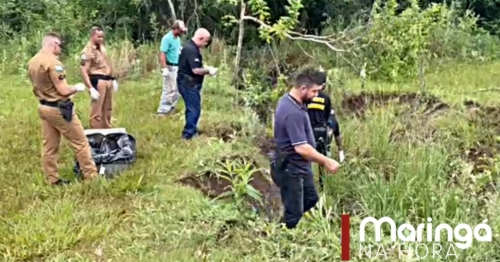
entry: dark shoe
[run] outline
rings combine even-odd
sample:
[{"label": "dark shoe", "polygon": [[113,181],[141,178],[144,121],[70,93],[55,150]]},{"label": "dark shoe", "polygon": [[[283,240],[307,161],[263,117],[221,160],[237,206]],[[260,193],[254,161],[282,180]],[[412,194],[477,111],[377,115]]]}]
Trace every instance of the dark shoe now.
[{"label": "dark shoe", "polygon": [[63,179],[59,179],[59,180],[52,184],[52,185],[57,186],[62,186],[71,184],[72,183],[68,180]]}]

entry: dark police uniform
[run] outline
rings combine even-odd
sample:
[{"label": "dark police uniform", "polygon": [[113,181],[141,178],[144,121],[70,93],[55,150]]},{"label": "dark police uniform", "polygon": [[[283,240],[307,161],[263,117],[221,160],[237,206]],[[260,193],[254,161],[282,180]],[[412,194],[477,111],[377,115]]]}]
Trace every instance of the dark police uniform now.
[{"label": "dark police uniform", "polygon": [[[307,104],[308,113],[313,129],[315,140],[318,146],[317,150],[322,154],[326,154],[330,148],[331,139],[328,135],[327,127],[332,129],[335,137],[338,137],[340,134],[340,129],[337,121],[332,111],[331,100],[329,96],[324,91],[320,91],[317,97],[313,98],[311,102],[310,100]],[[323,141],[319,142],[321,138]]]},{"label": "dark police uniform", "polygon": [[192,40],[191,40],[184,44],[179,58],[177,82],[179,92],[184,100],[186,113],[185,114],[185,120],[186,122],[181,136],[185,139],[190,139],[198,133],[197,125],[201,112],[201,98],[200,93],[204,79],[204,75],[197,75],[193,73],[193,69],[203,67],[203,61],[200,49],[196,45]]},{"label": "dark police uniform", "polygon": [[[320,153],[330,157],[331,151],[331,146],[332,138],[328,136],[328,128],[332,129],[335,137],[340,137],[340,131],[338,123],[335,117],[332,113],[331,99],[325,91],[320,91],[317,97],[314,98],[306,104],[316,143],[316,150]],[[321,166],[319,169],[319,185],[320,189],[323,189],[324,181],[324,171]]]},{"label": "dark police uniform", "polygon": [[318,195],[315,186],[310,161],[304,158],[294,150],[294,146],[307,143],[313,147],[316,147],[313,132],[305,105],[301,104],[288,94],[285,94],[278,102],[275,115],[274,132],[274,139],[277,146],[277,150],[271,165],[271,175],[274,182],[280,189],[285,212],[284,217],[284,222],[288,228],[295,228],[305,212],[314,207],[318,201]]}]

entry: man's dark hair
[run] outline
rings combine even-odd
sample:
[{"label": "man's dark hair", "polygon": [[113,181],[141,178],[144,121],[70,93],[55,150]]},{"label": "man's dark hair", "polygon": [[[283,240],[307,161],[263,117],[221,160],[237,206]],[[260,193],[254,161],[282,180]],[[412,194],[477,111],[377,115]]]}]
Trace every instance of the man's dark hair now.
[{"label": "man's dark hair", "polygon": [[321,85],[326,84],[327,80],[327,76],[325,72],[319,72],[318,79],[319,80]]},{"label": "man's dark hair", "polygon": [[304,69],[297,72],[294,77],[294,84],[295,88],[299,88],[303,86],[310,88],[314,85],[321,85],[323,84],[322,75],[323,73],[317,70],[311,69]]},{"label": "man's dark hair", "polygon": [[100,27],[98,26],[93,26],[90,30],[90,35],[92,36],[97,32],[105,31]]}]

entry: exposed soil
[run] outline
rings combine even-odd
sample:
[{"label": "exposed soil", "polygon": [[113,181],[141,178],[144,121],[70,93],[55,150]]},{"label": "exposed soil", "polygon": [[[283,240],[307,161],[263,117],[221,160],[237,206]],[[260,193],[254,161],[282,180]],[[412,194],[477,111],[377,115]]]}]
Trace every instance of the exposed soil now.
[{"label": "exposed soil", "polygon": [[491,139],[491,136],[500,136],[500,107],[483,106],[474,101],[468,100],[463,103],[464,105],[469,112],[468,119],[471,124],[481,127],[489,138],[483,141],[479,141],[478,145],[468,150],[467,149],[466,159],[474,165],[473,173],[479,173],[484,171],[490,167],[492,163],[489,160],[495,157],[500,151],[500,144],[496,137]]},{"label": "exposed soil", "polygon": [[386,92],[376,92],[372,93],[362,92],[359,94],[345,96],[342,101],[342,108],[345,113],[350,114],[354,114],[359,116],[363,116],[369,106],[384,106],[392,102],[400,104],[408,104],[415,108],[424,108],[423,114],[430,115],[442,110],[450,108],[449,106],[438,98],[434,96],[426,94],[412,93]]},{"label": "exposed soil", "polygon": [[[386,106],[390,103],[402,104],[403,108],[395,113],[403,119],[408,119],[401,122],[401,126],[391,131],[391,140],[406,139],[410,134],[406,131],[418,128],[423,128],[425,132],[419,132],[419,139],[433,139],[439,131],[431,126],[427,127],[429,120],[442,112],[446,112],[449,106],[438,98],[431,95],[415,93],[399,93],[395,92],[387,93],[365,93],[345,96],[342,102],[342,113],[362,116],[370,106],[380,107]],[[254,201],[249,199],[249,207],[266,214],[270,218],[277,218],[281,213],[281,200],[279,190],[272,182],[269,175],[265,172],[254,173],[250,184],[262,194],[263,206]],[[465,101],[464,105],[471,114],[469,120],[472,124],[484,127],[485,132],[491,132],[495,135],[500,136],[500,107],[483,107],[474,101]],[[474,165],[474,173],[482,172],[491,167],[491,160],[500,150],[500,143],[490,139],[480,141],[477,146],[469,149],[464,148],[462,157]],[[212,173],[208,172],[200,175],[190,175],[181,179],[180,183],[196,188],[209,197],[214,198],[231,190],[230,182],[220,178]],[[208,136],[216,137],[228,142],[241,133],[242,127],[228,125],[226,126],[218,126],[206,132]],[[276,145],[271,137],[263,135],[255,139],[254,144],[259,147],[261,154],[271,157]],[[389,180],[392,170],[381,168],[380,172]],[[370,152],[357,152],[356,155],[363,158],[370,158]]]},{"label": "exposed soil", "polygon": [[474,164],[474,168],[472,172],[475,173],[480,173],[486,170],[490,165],[490,161],[487,160],[490,159],[494,157],[497,150],[493,148],[483,145],[479,145],[476,147],[472,148],[467,151],[466,158],[468,161]]},{"label": "exposed soil", "polygon": [[[264,213],[270,218],[277,218],[281,213],[281,199],[279,190],[272,182],[269,175],[261,172],[253,173],[253,178],[250,184],[262,194],[262,199],[263,205],[259,204],[257,201],[249,199],[250,207],[256,210],[260,213]],[[180,183],[193,187],[201,191],[207,196],[214,199],[224,193],[231,191],[231,186],[230,182],[222,178],[218,178],[216,174],[208,172],[200,175],[190,175],[179,180]]]},{"label": "exposed soil", "polygon": [[270,158],[271,158],[274,152],[276,146],[274,142],[273,138],[265,135],[264,136],[260,136],[256,138],[254,142],[260,149],[261,154],[265,155]]},{"label": "exposed soil", "polygon": [[215,137],[225,142],[228,142],[232,140],[242,131],[242,127],[238,125],[234,124],[230,124],[232,125],[226,125],[216,126],[212,129],[204,130],[199,134],[205,135],[211,137]]}]

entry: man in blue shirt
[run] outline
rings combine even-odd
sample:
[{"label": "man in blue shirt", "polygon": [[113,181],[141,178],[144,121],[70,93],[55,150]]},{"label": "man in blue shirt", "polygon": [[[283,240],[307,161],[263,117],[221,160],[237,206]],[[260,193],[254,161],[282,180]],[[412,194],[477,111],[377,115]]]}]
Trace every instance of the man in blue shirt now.
[{"label": "man in blue shirt", "polygon": [[338,162],[319,153],[316,149],[314,134],[309,118],[306,103],[317,96],[322,87],[320,73],[313,70],[307,69],[298,73],[294,78],[294,87],[289,93],[284,95],[278,102],[275,114],[274,139],[277,147],[275,156],[271,164],[271,177],[275,184],[280,188],[282,201],[284,206],[284,221],[288,229],[295,228],[305,213],[315,206],[319,199],[314,183],[314,179],[311,167],[311,161],[321,164],[330,172],[335,173],[339,167]]},{"label": "man in blue shirt", "polygon": [[174,111],[179,97],[176,78],[177,78],[178,64],[181,47],[181,41],[180,37],[188,31],[183,21],[176,20],[172,26],[172,30],[169,32],[162,38],[160,48],[160,62],[163,79],[163,88],[161,96],[160,103],[157,113],[158,116],[164,116]]}]

